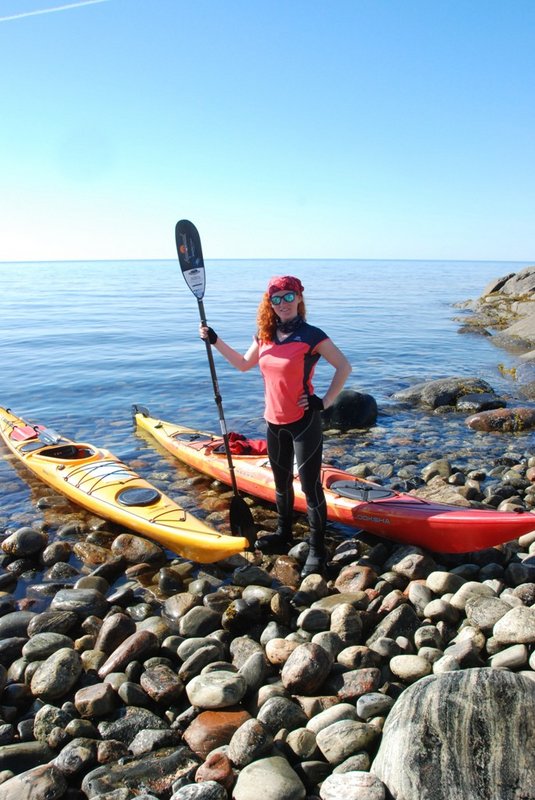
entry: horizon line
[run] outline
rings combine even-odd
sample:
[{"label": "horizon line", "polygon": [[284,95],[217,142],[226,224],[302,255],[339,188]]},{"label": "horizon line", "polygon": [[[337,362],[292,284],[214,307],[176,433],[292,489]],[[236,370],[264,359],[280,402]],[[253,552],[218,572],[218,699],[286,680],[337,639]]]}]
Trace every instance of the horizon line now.
[{"label": "horizon line", "polygon": [[[531,264],[535,265],[535,260],[525,259],[459,258],[408,258],[376,257],[372,258],[360,257],[293,257],[289,258],[283,257],[266,257],[256,256],[254,257],[213,257],[205,258],[204,262],[223,261],[270,261],[274,262],[319,261],[337,262],[344,261],[401,262],[421,262],[476,263],[500,263]],[[153,258],[71,258],[38,260],[32,259],[8,260],[0,260],[0,265],[15,264],[43,264],[66,263],[129,263],[134,262],[138,263],[149,262],[177,262],[176,258],[169,257],[165,258],[157,257]]]}]

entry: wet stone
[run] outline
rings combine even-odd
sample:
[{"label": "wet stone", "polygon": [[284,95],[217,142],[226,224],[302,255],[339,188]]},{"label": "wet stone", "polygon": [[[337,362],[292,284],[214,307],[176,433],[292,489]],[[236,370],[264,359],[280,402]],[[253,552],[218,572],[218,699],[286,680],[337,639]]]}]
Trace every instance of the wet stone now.
[{"label": "wet stone", "polygon": [[67,636],[59,633],[47,632],[37,634],[30,639],[22,648],[22,655],[28,661],[38,661],[45,660],[57,650],[61,648],[73,648],[75,643]]},{"label": "wet stone", "polygon": [[98,683],[93,685],[79,689],[75,695],[74,702],[77,712],[83,717],[89,718],[106,716],[115,708],[115,693],[111,685],[106,683]]},{"label": "wet stone", "polygon": [[144,563],[158,566],[163,565],[166,561],[165,551],[159,545],[144,538],[130,534],[124,533],[115,538],[111,546],[111,550],[114,556],[120,557],[130,564],[135,564]]},{"label": "wet stone", "polygon": [[247,684],[243,676],[237,673],[218,671],[194,677],[186,686],[186,692],[189,700],[192,705],[207,709],[216,709],[230,707],[240,702],[247,690]]},{"label": "wet stone", "polygon": [[221,616],[216,612],[202,606],[195,606],[188,611],[180,618],[179,623],[178,630],[180,634],[185,637],[201,637],[206,636],[221,627]]},{"label": "wet stone", "polygon": [[154,633],[147,631],[137,631],[124,640],[109,657],[99,670],[99,677],[103,678],[110,673],[120,671],[129,664],[139,659],[146,658],[149,654],[157,649],[158,644],[158,640]]},{"label": "wet stone", "polygon": [[116,613],[105,618],[99,631],[95,643],[95,648],[109,655],[128,637],[135,633],[136,627],[134,622],[131,617],[123,613]]},{"label": "wet stone", "polygon": [[42,612],[33,616],[28,625],[28,636],[33,637],[38,634],[47,632],[67,635],[75,629],[79,624],[78,616],[74,612],[64,611],[52,611]]},{"label": "wet stone", "polygon": [[104,617],[109,607],[107,600],[99,591],[92,589],[63,589],[58,591],[52,601],[51,606],[51,610],[72,611],[77,614],[79,618],[83,619],[93,614],[99,617]]},{"label": "wet stone", "polygon": [[30,527],[21,527],[1,542],[2,550],[12,556],[17,557],[27,557],[38,553],[45,549],[48,543],[48,537],[46,533]]},{"label": "wet stone", "polygon": [[33,675],[31,682],[31,688],[32,694],[45,700],[57,700],[67,695],[75,685],[82,672],[82,666],[79,654],[74,650],[66,648],[61,648],[42,662]]},{"label": "wet stone", "polygon": [[6,639],[14,637],[26,637],[28,626],[35,615],[33,612],[25,611],[15,611],[0,617],[0,639]]},{"label": "wet stone", "polygon": [[148,669],[141,675],[140,682],[142,688],[152,700],[165,706],[175,705],[183,693],[184,689],[184,685],[175,672],[167,666],[163,665],[157,665]]}]

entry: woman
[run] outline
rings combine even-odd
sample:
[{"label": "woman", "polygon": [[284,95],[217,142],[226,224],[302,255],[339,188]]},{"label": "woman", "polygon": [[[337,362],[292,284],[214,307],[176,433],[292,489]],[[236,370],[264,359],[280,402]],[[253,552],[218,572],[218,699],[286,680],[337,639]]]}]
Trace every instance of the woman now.
[{"label": "woman", "polygon": [[[268,454],[275,481],[278,524],[276,533],[266,535],[258,539],[255,546],[264,552],[286,552],[292,540],[292,523],[294,498],[293,485],[294,455],[307,506],[307,515],[310,528],[310,548],[301,576],[322,571],[325,561],[326,504],[320,477],[322,460],[323,438],[320,411],[331,406],[342,389],[351,371],[350,363],[322,330],[307,324],[302,282],[294,276],[278,276],[271,279],[259,306],[257,315],[258,331],[248,351],[243,356],[228,345],[209,327],[200,327],[201,338],[208,338],[211,344],[233,366],[241,371],[247,371],[258,364],[264,379]],[[316,363],[323,356],[335,369],[330,386],[322,398],[315,394],[311,381]]]}]

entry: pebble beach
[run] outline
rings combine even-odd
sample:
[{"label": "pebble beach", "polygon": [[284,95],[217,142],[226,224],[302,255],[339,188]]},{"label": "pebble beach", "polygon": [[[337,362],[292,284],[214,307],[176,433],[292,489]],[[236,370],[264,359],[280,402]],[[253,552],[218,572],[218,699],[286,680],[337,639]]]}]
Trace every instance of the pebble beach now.
[{"label": "pebble beach", "polygon": [[[326,574],[298,577],[308,549],[305,520],[296,516],[293,548],[282,556],[247,553],[207,567],[174,556],[153,543],[80,512],[44,487],[26,520],[2,526],[0,567],[0,800],[132,800],[257,800],[260,785],[265,800],[384,800],[535,799],[534,717],[535,703],[535,528],[520,539],[474,553],[442,554],[330,525],[328,531],[330,562]],[[342,467],[387,486],[459,504],[532,513],[535,506],[535,453],[532,432],[466,434],[465,418],[454,410],[413,407],[396,423],[396,408],[407,398],[395,397],[370,430],[326,431],[326,455]],[[232,493],[189,470],[172,477],[172,493],[188,497],[207,520],[225,530]],[[248,498],[259,532],[275,529],[273,509]],[[466,720],[451,711],[459,706],[470,718],[474,735],[465,741]],[[168,485],[170,476],[154,463],[152,481]],[[451,763],[436,758],[436,752],[452,750]]]}]

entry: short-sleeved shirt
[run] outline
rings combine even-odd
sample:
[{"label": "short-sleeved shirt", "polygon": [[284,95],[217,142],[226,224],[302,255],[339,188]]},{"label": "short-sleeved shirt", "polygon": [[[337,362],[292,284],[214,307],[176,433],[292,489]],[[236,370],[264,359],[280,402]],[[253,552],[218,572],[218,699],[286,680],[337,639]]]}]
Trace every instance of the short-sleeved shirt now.
[{"label": "short-sleeved shirt", "polygon": [[311,381],[316,363],[320,356],[316,351],[319,344],[328,338],[322,330],[303,321],[284,341],[259,342],[259,366],[265,383],[265,420],[275,424],[286,424],[300,420],[306,411],[296,403],[303,393],[313,394],[314,390]]}]

